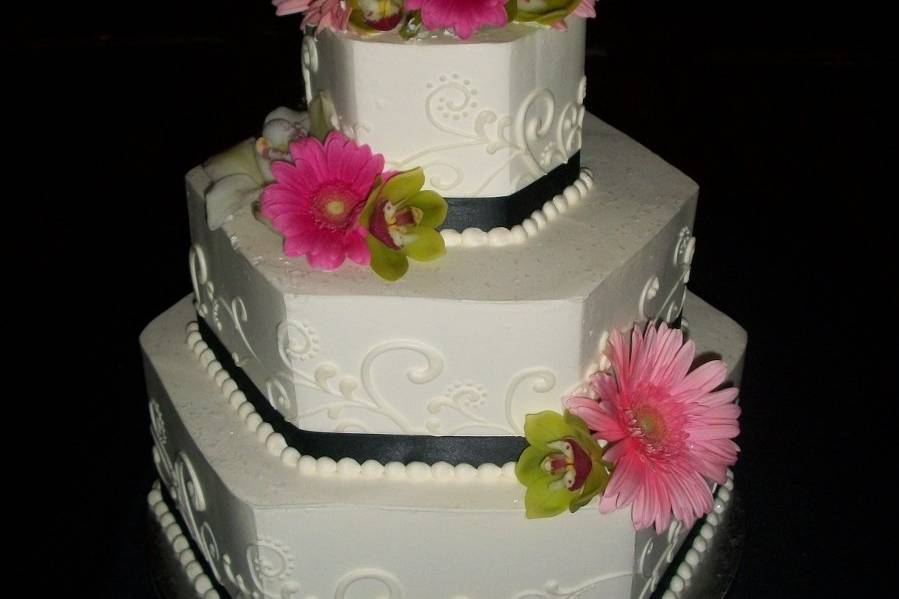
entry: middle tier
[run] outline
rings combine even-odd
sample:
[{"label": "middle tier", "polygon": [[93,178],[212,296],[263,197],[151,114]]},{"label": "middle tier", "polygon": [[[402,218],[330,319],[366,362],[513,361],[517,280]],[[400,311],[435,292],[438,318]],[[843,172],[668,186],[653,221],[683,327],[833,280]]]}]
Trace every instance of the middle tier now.
[{"label": "middle tier", "polygon": [[581,160],[588,170],[559,210],[552,198],[532,218],[535,226],[523,242],[503,245],[500,237],[469,246],[465,232],[439,261],[418,264],[400,281],[388,284],[368,270],[347,264],[335,273],[312,271],[304,260],[283,257],[280,237],[255,219],[247,203],[215,231],[207,225],[205,196],[212,182],[202,166],[187,175],[192,240],[191,264],[197,311],[270,403],[292,424],[304,430],[434,435],[521,436],[525,415],[547,409],[559,410],[560,400],[597,368],[600,350],[609,331],[649,319],[675,320],[682,309],[694,246],[691,230],[698,188],[693,181],[629,138],[588,114]]}]

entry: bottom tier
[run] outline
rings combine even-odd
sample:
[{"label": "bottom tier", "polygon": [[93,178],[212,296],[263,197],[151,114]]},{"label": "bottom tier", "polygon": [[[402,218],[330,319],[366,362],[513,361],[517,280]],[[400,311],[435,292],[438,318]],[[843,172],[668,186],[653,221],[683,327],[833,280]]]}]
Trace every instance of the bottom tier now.
[{"label": "bottom tier", "polygon": [[[515,479],[513,465],[482,467],[340,461],[298,455],[255,411],[196,335],[191,298],[184,299],[148,326],[140,339],[145,355],[155,459],[162,483],[180,514],[179,523],[162,500],[162,489],[151,492],[151,502],[199,597],[221,596],[292,599],[610,599],[645,598],[651,595],[689,533],[676,520],[662,536],[648,530],[634,531],[627,510],[601,516],[594,506],[546,520],[526,520],[522,503],[524,490]],[[685,313],[700,356],[713,347],[730,367],[731,381],[738,383],[745,347],[745,333],[739,326],[695,296],[688,296]],[[707,545],[730,494],[731,482],[717,491],[716,509],[697,537],[700,549]],[[672,579],[668,595],[677,597],[700,555],[695,549]],[[197,550],[191,551],[181,529]]]}]

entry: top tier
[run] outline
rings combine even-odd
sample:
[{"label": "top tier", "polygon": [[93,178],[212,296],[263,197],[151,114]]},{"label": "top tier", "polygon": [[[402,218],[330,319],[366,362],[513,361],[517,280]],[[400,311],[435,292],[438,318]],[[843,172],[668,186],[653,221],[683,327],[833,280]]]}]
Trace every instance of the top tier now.
[{"label": "top tier", "polygon": [[449,198],[492,198],[512,195],[567,162],[580,150],[585,90],[584,65],[585,19],[569,16],[566,31],[515,24],[492,30],[484,30],[465,41],[440,33],[406,42],[395,32],[366,37],[326,30],[315,36],[307,35],[303,44],[303,73],[308,101],[323,97],[333,126],[384,155],[389,169],[402,170],[419,166],[427,172],[426,186]]}]

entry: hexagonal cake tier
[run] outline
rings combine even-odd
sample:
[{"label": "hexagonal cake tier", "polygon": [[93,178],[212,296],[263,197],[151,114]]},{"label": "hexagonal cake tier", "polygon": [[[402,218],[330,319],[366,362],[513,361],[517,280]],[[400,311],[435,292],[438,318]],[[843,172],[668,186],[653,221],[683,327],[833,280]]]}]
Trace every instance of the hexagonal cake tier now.
[{"label": "hexagonal cake tier", "polygon": [[[245,402],[227,374],[208,360],[202,342],[195,339],[194,309],[188,297],[154,321],[140,339],[145,354],[155,459],[163,485],[151,493],[151,504],[198,597],[209,599],[232,597],[315,598],[388,597],[392,599],[546,599],[562,597],[588,599],[649,599],[689,532],[677,519],[661,535],[650,529],[635,531],[628,509],[601,515],[594,503],[575,513],[539,520],[526,520],[523,502],[525,488],[515,480],[514,466],[379,463],[301,456]],[[728,380],[739,383],[746,338],[741,328],[697,297],[687,296],[691,334],[701,355],[713,350],[729,364]],[[714,524],[726,508],[732,479],[718,491],[710,525],[702,525],[703,547],[713,544]],[[664,598],[676,598],[691,568],[675,565],[682,578]],[[694,550],[693,567],[702,556]],[[167,503],[159,494],[167,489]]]},{"label": "hexagonal cake tier", "polygon": [[607,332],[653,318],[674,319],[680,314],[693,251],[692,225],[698,188],[692,181],[633,141],[593,117],[587,117],[584,162],[588,169],[571,192],[551,200],[533,220],[534,230],[523,242],[511,245],[459,242],[438,262],[416,263],[404,279],[388,284],[366,269],[346,264],[336,274],[311,270],[305,260],[283,257],[280,237],[255,219],[247,202],[217,230],[210,230],[205,219],[205,193],[211,182],[201,166],[187,175],[192,237],[191,264],[199,313],[270,402],[292,424],[304,430],[435,435],[521,435],[525,414],[559,407],[559,398],[580,384],[595,365]]},{"label": "hexagonal cake tier", "polygon": [[585,88],[584,65],[585,19],[571,19],[567,32],[516,24],[483,32],[464,44],[454,37],[438,34],[414,40],[414,52],[396,32],[367,38],[328,31],[303,39],[303,69],[307,100],[325,94],[333,107],[333,126],[384,154],[389,168],[402,170],[417,166],[426,166],[428,186],[447,197],[493,197],[510,195],[565,162],[580,149]]}]

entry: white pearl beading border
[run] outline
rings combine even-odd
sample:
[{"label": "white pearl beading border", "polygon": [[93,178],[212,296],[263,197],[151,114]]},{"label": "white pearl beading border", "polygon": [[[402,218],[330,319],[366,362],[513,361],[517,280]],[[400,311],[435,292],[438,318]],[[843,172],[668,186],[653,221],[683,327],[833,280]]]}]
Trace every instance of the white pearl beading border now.
[{"label": "white pearl beading border", "polygon": [[477,228],[468,228],[460,232],[449,229],[442,230],[441,234],[447,247],[467,247],[490,246],[497,247],[523,243],[543,229],[552,221],[582,200],[594,186],[593,173],[587,168],[582,168],[578,178],[561,192],[544,204],[542,208],[533,212],[531,216],[512,228],[498,227],[492,229],[488,232]]},{"label": "white pearl beading border", "polygon": [[213,587],[210,579],[205,572],[201,563],[197,558],[190,546],[188,539],[164,500],[160,488],[160,481],[156,479],[147,498],[149,506],[173,551],[176,558],[180,563],[197,597],[204,599],[220,599],[220,595]]},{"label": "white pearl beading border", "polygon": [[705,522],[701,527],[691,546],[687,551],[684,559],[678,567],[670,582],[667,590],[662,594],[662,599],[681,599],[689,587],[695,573],[704,556],[711,547],[714,536],[722,522],[733,495],[734,485],[734,473],[728,468],[726,482],[717,490],[712,511],[705,518]]},{"label": "white pearl beading border", "polygon": [[315,458],[308,455],[302,455],[294,448],[289,446],[282,435],[274,431],[273,427],[260,416],[202,338],[197,322],[190,322],[187,326],[187,345],[237,416],[242,419],[247,429],[266,450],[271,455],[278,458],[288,468],[296,469],[301,476],[335,476],[348,479],[375,479],[449,482],[518,483],[515,473],[515,462],[509,462],[501,467],[494,464],[483,464],[477,467],[469,464],[452,465],[445,462],[438,462],[431,465],[420,462],[403,463],[393,462],[382,464],[374,460],[367,460],[360,464],[356,459],[344,458],[336,461],[328,457]]}]

